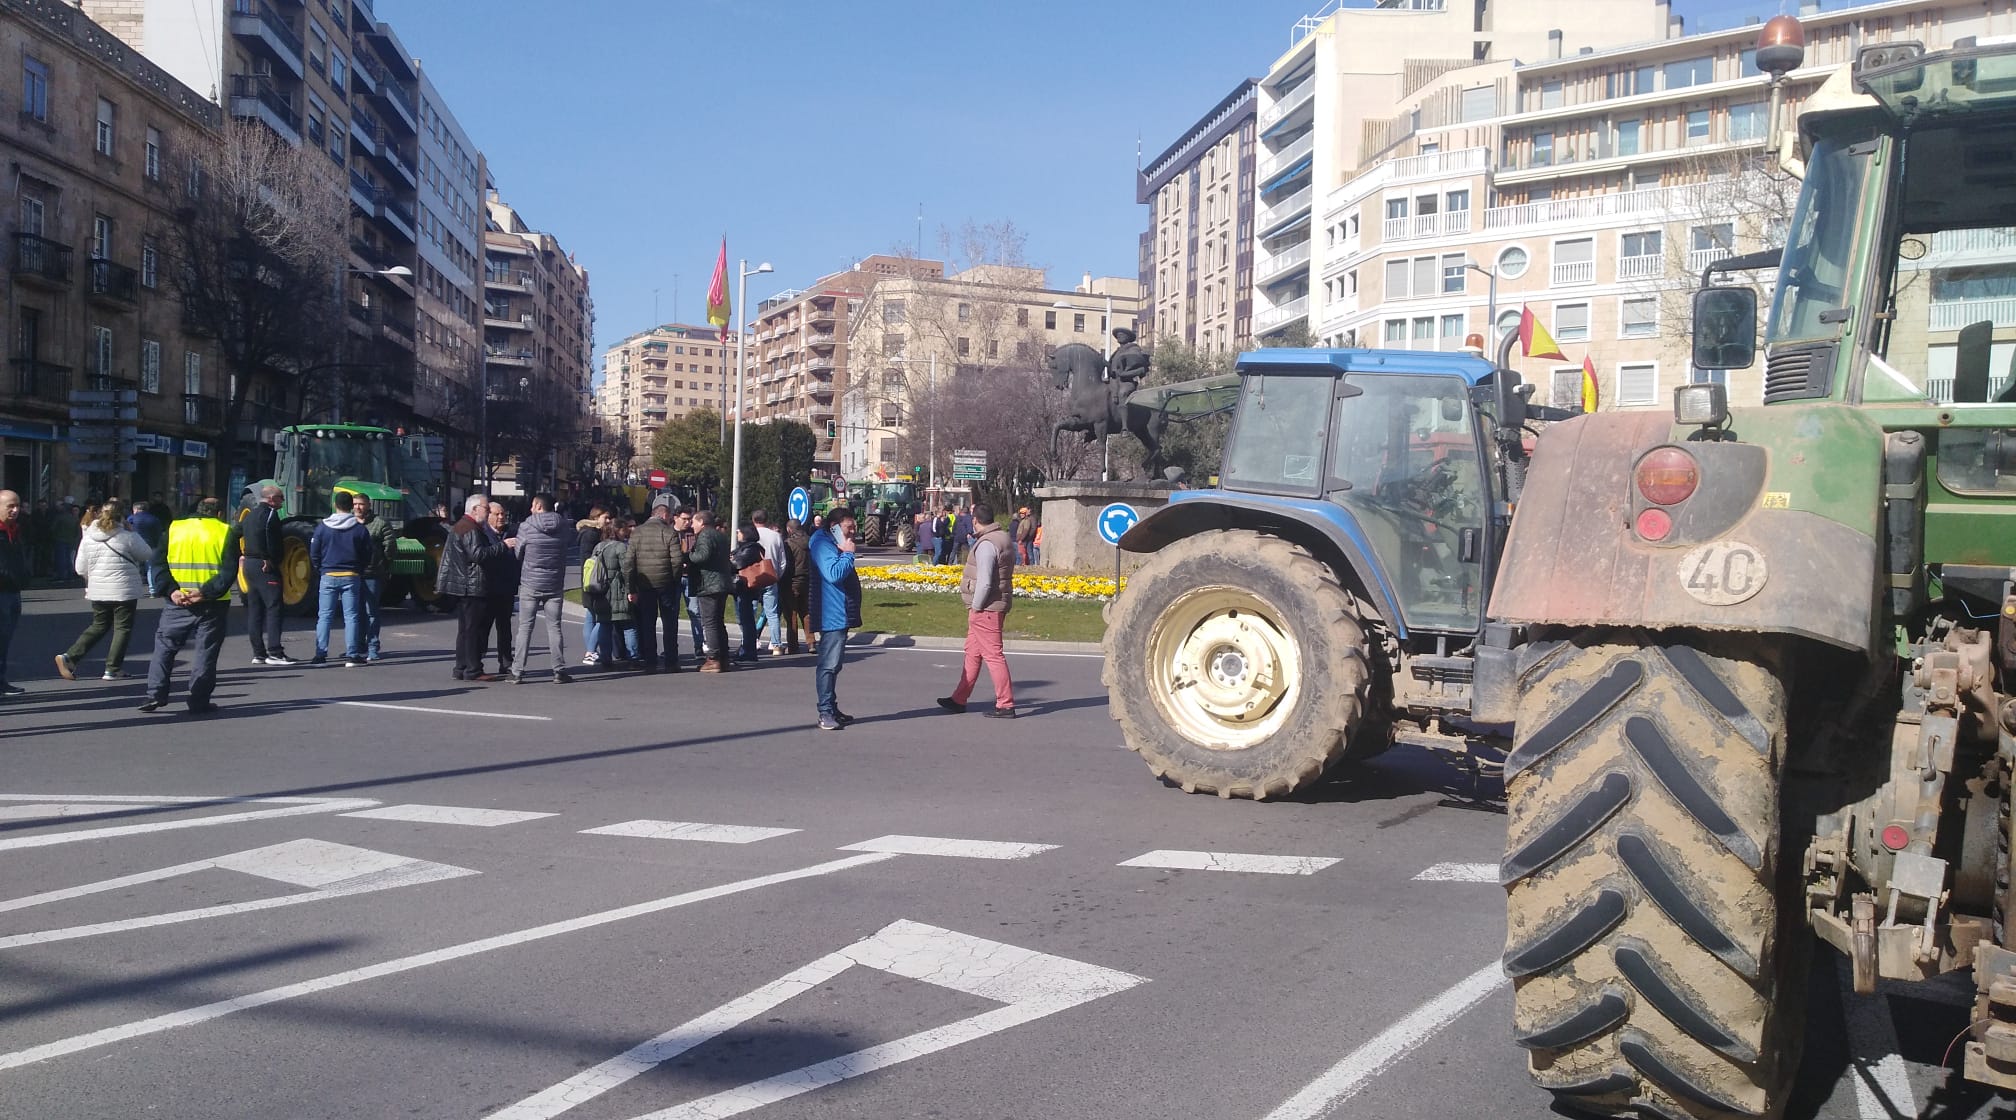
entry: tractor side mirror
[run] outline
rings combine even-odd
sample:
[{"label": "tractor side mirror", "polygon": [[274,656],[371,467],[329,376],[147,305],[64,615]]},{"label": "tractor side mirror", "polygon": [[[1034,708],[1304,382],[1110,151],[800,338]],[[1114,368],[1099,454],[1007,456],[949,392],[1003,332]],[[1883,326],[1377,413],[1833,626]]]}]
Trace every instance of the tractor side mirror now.
[{"label": "tractor side mirror", "polygon": [[1459,397],[1444,396],[1439,399],[1439,408],[1441,420],[1446,423],[1456,423],[1462,421],[1465,412],[1464,401]]},{"label": "tractor side mirror", "polygon": [[1692,366],[1704,370],[1747,369],[1755,363],[1758,301],[1756,291],[1747,287],[1707,287],[1696,291],[1693,300]]}]

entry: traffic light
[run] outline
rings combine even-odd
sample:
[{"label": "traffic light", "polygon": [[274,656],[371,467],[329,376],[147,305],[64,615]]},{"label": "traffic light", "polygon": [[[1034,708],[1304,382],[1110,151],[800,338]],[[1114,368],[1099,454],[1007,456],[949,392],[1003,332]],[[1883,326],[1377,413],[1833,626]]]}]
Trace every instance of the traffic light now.
[{"label": "traffic light", "polygon": [[837,436],[837,422],[829,419],[826,424],[826,438],[831,439]]},{"label": "traffic light", "polygon": [[922,481],[926,474],[926,468],[920,464],[912,467],[911,474],[913,481]]}]

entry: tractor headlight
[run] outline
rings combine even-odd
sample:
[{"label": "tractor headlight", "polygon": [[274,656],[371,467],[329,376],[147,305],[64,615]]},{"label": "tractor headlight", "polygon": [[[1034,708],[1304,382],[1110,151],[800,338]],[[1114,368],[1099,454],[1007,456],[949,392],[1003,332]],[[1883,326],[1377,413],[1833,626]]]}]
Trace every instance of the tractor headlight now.
[{"label": "tractor headlight", "polygon": [[1713,382],[1683,384],[1675,390],[1675,417],[1679,424],[1706,427],[1719,427],[1727,423],[1728,413],[1726,386]]}]

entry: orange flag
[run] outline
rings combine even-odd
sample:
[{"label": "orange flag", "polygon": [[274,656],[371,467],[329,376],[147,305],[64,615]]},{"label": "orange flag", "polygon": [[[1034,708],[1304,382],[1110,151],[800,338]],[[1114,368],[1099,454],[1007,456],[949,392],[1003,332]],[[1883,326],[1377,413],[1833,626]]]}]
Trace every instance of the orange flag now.
[{"label": "orange flag", "polygon": [[717,263],[707,295],[707,322],[720,328],[720,340],[725,343],[728,339],[728,327],[732,314],[727,286],[725,241],[725,235],[717,258]]},{"label": "orange flag", "polygon": [[1529,308],[1522,304],[1519,328],[1519,335],[1523,355],[1527,357],[1547,358],[1567,360],[1555,340]]},{"label": "orange flag", "polygon": [[1582,409],[1584,413],[1592,413],[1598,411],[1600,403],[1600,392],[1596,374],[1592,359],[1585,355],[1582,370],[1581,397]]}]

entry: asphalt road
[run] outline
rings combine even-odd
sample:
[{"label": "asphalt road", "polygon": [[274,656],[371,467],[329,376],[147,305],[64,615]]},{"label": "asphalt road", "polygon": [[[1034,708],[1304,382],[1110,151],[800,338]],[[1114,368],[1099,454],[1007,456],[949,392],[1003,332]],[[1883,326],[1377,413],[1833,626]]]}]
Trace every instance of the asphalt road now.
[{"label": "asphalt road", "polygon": [[[1092,656],[1015,656],[1021,721],[945,716],[932,704],[956,675],[955,654],[915,649],[862,650],[841,675],[841,704],[861,721],[841,734],[815,730],[809,658],[778,660],[726,677],[601,675],[574,685],[468,686],[449,680],[449,620],[392,611],[385,630],[390,661],[367,669],[253,668],[242,632],[230,639],[217,715],[139,714],[140,684],[57,681],[48,659],[85,620],[73,592],[34,592],[12,663],[31,694],[0,706],[0,1114],[10,1118],[694,1117],[1199,1118],[1554,1116],[1509,1039],[1510,994],[1494,967],[1503,936],[1498,790],[1442,757],[1402,748],[1298,801],[1258,806],[1165,790],[1118,742]],[[1990,1115],[1981,1094],[1944,1088],[1939,1052],[1965,1024],[1964,983],[1856,1000],[1821,956],[1798,1116]]]}]

